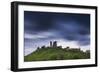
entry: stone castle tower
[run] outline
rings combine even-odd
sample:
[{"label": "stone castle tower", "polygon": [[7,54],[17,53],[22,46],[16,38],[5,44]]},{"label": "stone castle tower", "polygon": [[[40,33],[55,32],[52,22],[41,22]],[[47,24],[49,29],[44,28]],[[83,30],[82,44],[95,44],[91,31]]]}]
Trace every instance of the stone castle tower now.
[{"label": "stone castle tower", "polygon": [[51,40],[50,42],[50,47],[57,47],[57,41],[52,42]]},{"label": "stone castle tower", "polygon": [[53,47],[57,47],[57,41],[54,41],[53,43]]},{"label": "stone castle tower", "polygon": [[52,42],[51,40],[50,43],[50,47],[53,47]]}]

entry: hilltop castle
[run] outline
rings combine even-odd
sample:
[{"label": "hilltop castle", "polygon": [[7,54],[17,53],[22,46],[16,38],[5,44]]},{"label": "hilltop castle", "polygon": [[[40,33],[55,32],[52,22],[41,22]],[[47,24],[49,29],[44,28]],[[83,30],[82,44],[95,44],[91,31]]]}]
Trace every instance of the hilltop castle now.
[{"label": "hilltop castle", "polygon": [[41,48],[39,47],[36,49],[47,48],[59,48],[67,50],[76,51],[80,51],[80,48],[70,48],[68,45],[66,48],[62,48],[62,46],[58,46],[57,43],[57,41],[50,41],[50,45],[46,47],[44,44]]},{"label": "hilltop castle", "polygon": [[51,40],[50,42],[50,47],[57,47],[57,41],[52,42]]}]

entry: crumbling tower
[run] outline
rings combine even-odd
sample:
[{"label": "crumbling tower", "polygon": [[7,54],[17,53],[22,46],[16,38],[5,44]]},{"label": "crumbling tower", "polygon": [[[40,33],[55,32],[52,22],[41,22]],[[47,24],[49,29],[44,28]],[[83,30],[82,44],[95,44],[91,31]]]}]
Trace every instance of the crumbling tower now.
[{"label": "crumbling tower", "polygon": [[53,47],[57,47],[57,41],[54,41],[53,43]]},{"label": "crumbling tower", "polygon": [[53,47],[52,42],[51,40],[50,43],[50,47]]}]

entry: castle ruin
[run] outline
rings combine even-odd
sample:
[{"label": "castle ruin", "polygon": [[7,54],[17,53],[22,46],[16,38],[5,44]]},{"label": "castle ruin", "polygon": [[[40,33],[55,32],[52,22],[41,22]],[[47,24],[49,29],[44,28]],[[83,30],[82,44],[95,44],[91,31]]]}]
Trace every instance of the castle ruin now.
[{"label": "castle ruin", "polygon": [[57,41],[52,42],[51,40],[50,42],[50,47],[57,47]]}]

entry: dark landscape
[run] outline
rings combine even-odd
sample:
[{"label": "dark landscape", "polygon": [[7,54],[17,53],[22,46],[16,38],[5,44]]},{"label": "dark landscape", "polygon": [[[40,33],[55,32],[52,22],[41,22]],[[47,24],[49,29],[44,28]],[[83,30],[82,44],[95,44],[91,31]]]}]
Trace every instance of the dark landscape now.
[{"label": "dark landscape", "polygon": [[24,60],[25,62],[38,61],[42,61],[65,60],[69,60],[86,59],[90,59],[90,54],[91,56],[90,50],[91,52],[90,43],[90,14],[71,13],[50,12],[46,12],[30,11],[24,11],[24,32]]}]

